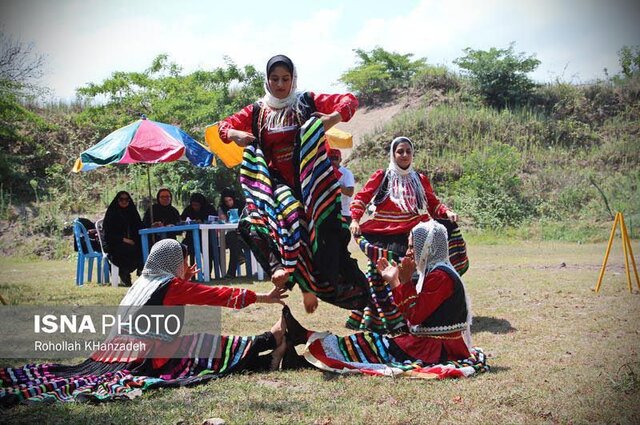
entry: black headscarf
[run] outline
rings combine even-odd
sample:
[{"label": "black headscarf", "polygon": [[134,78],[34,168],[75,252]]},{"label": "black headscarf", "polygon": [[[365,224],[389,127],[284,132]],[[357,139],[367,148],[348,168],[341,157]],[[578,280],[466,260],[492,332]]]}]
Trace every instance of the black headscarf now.
[{"label": "black headscarf", "polygon": [[[198,220],[204,222],[207,220],[209,215],[216,215],[212,206],[208,202],[206,198],[203,194],[199,193],[193,193],[190,197],[189,204],[183,211],[181,215],[181,219],[186,221],[186,218],[190,218],[192,220]],[[195,211],[192,207],[193,202],[198,202],[201,206],[200,211]]]},{"label": "black headscarf", "polygon": [[271,58],[267,63],[266,67],[266,71],[267,79],[273,67],[277,65],[284,65],[292,76],[294,72],[294,65],[291,59],[284,55],[276,55]]},{"label": "black headscarf", "polygon": [[160,194],[163,192],[167,192],[172,195],[171,190],[163,188],[157,192],[156,199],[157,203],[152,205],[145,213],[143,220],[145,227],[151,227],[151,207],[153,210],[153,218],[154,222],[162,221],[163,225],[176,224],[180,222],[180,214],[177,209],[170,204],[166,206],[160,205]]},{"label": "black headscarf", "polygon": [[[133,201],[129,193],[125,191],[119,191],[116,195],[108,207],[103,222],[103,229],[105,237],[105,250],[117,249],[119,245],[124,237],[131,239],[135,241],[139,241],[139,235],[138,231],[143,227],[142,221]],[[126,208],[120,208],[118,198],[125,195],[129,198],[129,202]]]},{"label": "black headscarf", "polygon": [[234,199],[234,203],[233,208],[237,208],[240,214],[244,208],[244,203],[237,195],[235,191],[232,188],[228,187],[223,189],[221,193],[220,200],[220,204],[219,209],[226,215],[229,209],[224,202],[224,197],[230,197]]}]

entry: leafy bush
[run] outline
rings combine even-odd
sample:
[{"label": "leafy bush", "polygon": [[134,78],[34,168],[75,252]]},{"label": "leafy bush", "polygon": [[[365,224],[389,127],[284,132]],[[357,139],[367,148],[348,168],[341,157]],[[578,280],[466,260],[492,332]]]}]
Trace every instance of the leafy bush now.
[{"label": "leafy bush", "polygon": [[348,89],[356,94],[364,103],[373,103],[380,100],[394,89],[407,89],[414,75],[426,67],[426,59],[411,60],[412,54],[401,54],[394,52],[387,52],[379,46],[368,52],[358,48],[354,50],[359,59],[358,65],[342,74],[339,80],[346,85]]},{"label": "leafy bush", "polygon": [[413,77],[411,82],[412,88],[419,92],[425,92],[429,90],[437,90],[445,93],[456,92],[460,90],[463,83],[459,77],[444,66],[439,66],[425,65],[425,67],[417,71]]},{"label": "leafy bush", "polygon": [[511,43],[507,49],[492,48],[487,51],[464,48],[466,55],[453,61],[470,76],[477,90],[484,98],[488,105],[499,108],[521,106],[527,104],[535,84],[526,75],[536,69],[541,62],[532,55],[527,57],[523,52],[516,54],[513,48],[515,43]]},{"label": "leafy bush", "polygon": [[472,218],[476,226],[482,228],[496,228],[518,224],[531,215],[531,209],[527,200],[522,192],[522,182],[518,175],[521,165],[521,158],[519,152],[514,147],[499,143],[493,143],[482,150],[476,151],[467,156],[463,163],[463,173],[461,178],[455,183],[454,187],[458,197],[456,208],[465,216]]},{"label": "leafy bush", "polygon": [[619,62],[622,69],[622,73],[625,77],[630,78],[639,74],[640,74],[640,45],[634,46],[623,46],[618,52]]}]

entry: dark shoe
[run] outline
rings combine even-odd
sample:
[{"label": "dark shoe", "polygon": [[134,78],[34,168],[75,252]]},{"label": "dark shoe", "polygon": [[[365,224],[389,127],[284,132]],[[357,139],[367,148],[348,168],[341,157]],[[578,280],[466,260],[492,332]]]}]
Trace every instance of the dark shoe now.
[{"label": "dark shoe", "polygon": [[236,278],[236,276],[231,274],[232,273],[227,273],[224,277],[225,279],[229,279],[232,280]]},{"label": "dark shoe", "polygon": [[241,265],[245,263],[246,262],[246,258],[244,256],[240,256],[240,258],[238,260],[238,265]]},{"label": "dark shoe", "polygon": [[296,350],[294,345],[288,340],[286,350],[284,356],[282,360],[281,369],[284,370],[295,370],[308,368],[312,368],[311,364],[307,362],[304,356],[298,354]]},{"label": "dark shoe", "polygon": [[119,276],[123,286],[131,286],[132,284],[132,282],[131,277],[129,273],[121,273],[123,274],[119,274]]},{"label": "dark shoe", "polygon": [[293,316],[288,306],[284,306],[282,312],[286,325],[286,336],[288,341],[294,346],[301,344],[305,344],[307,341],[308,330],[301,325]]}]

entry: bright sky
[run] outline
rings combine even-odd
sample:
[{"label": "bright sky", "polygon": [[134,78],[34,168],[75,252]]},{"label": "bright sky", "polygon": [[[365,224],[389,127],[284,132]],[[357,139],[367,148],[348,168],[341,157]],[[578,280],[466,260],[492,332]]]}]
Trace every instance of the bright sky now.
[{"label": "bright sky", "polygon": [[640,44],[640,2],[633,0],[419,0],[410,1],[338,0],[283,2],[259,0],[222,1],[98,0],[4,0],[0,5],[0,25],[4,32],[23,42],[33,42],[37,50],[45,55],[47,63],[42,83],[60,97],[73,99],[76,88],[91,82],[99,83],[116,71],[144,71],[157,54],[166,53],[187,72],[223,66],[225,54],[240,66],[251,64],[262,70],[269,57],[280,52],[290,56],[298,68],[299,88],[323,92],[343,91],[337,80],[342,73],[355,65],[356,59],[353,49],[359,48],[367,50],[379,46],[389,51],[414,54],[414,58],[426,57],[429,63],[446,65],[453,68],[452,60],[463,55],[463,48],[484,49],[507,46],[514,40],[516,51],[535,55],[543,63],[532,76],[538,81],[587,82],[604,76],[604,67],[612,75],[619,72],[617,52],[622,46]]}]

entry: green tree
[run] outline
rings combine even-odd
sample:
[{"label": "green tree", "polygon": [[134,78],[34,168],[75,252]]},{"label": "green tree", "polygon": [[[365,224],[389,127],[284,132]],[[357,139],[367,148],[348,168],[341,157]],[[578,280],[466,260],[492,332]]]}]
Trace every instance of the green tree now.
[{"label": "green tree", "polygon": [[514,43],[511,43],[507,49],[492,48],[488,50],[474,50],[470,48],[463,49],[466,55],[456,59],[454,63],[470,76],[477,92],[481,95],[490,106],[500,108],[518,106],[526,104],[529,99],[535,84],[527,75],[538,67],[541,62],[534,55],[528,56],[523,52],[514,53]]},{"label": "green tree", "polygon": [[635,46],[623,46],[618,52],[619,63],[622,69],[622,73],[625,77],[630,78],[636,75],[640,75],[640,44]]},{"label": "green tree", "polygon": [[[144,113],[149,119],[179,126],[197,140],[202,142],[206,126],[214,123],[254,101],[262,94],[264,75],[251,66],[240,68],[227,58],[225,66],[209,71],[199,70],[189,74],[183,74],[181,67],[169,60],[168,56],[163,54],[155,58],[149,68],[142,72],[114,72],[111,77],[98,84],[93,83],[78,89],[78,94],[86,101],[93,101],[96,105],[85,109],[77,116],[80,127],[94,127],[95,137],[78,148],[78,153],[112,131],[137,119]],[[202,169],[177,162],[154,166],[154,186],[165,185],[175,190],[177,197],[187,197],[190,191],[202,191],[209,194],[217,193],[225,186],[237,184],[237,172],[221,167]]]},{"label": "green tree", "polygon": [[20,42],[0,32],[0,179],[4,190],[8,190],[15,196],[20,198],[33,194],[30,183],[32,179],[43,174],[48,163],[46,149],[24,130],[47,128],[47,124],[42,118],[25,106],[43,91],[38,85],[44,63],[44,57],[37,53],[33,45]]},{"label": "green tree", "polygon": [[358,58],[358,64],[341,75],[339,80],[347,86],[349,90],[355,92],[364,102],[374,102],[382,97],[390,94],[392,90],[409,87],[413,76],[427,66],[425,58],[411,60],[413,54],[402,54],[394,52],[387,52],[379,46],[368,52],[362,49],[353,49]]}]

